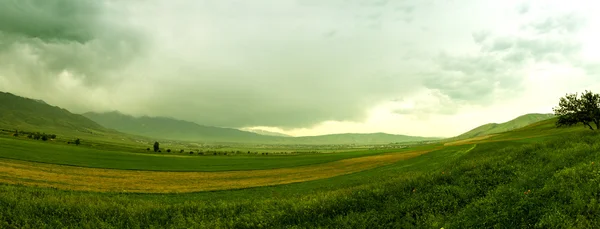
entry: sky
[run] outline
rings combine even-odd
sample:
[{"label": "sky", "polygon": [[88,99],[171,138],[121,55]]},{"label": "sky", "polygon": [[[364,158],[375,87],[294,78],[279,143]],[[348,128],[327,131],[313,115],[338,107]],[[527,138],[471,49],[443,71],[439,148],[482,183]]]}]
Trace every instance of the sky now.
[{"label": "sky", "polygon": [[116,111],[136,116],[162,116],[191,121],[205,125],[274,131],[296,136],[342,133],[366,133],[379,132],[420,136],[447,137],[454,136],[486,123],[504,122],[526,113],[550,113],[566,93],[600,90],[600,16],[596,12],[600,5],[597,1],[539,0],[535,1],[453,0],[175,0],[120,1],[116,0],[0,0],[0,90],[45,101],[76,113]]}]

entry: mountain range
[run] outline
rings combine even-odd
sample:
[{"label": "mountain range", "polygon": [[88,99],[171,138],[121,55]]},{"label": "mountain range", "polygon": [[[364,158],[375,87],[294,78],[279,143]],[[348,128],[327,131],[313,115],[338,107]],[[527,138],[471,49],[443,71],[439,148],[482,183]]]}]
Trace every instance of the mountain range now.
[{"label": "mountain range", "polygon": [[135,117],[114,111],[113,112],[97,113],[90,112],[83,115],[105,127],[126,133],[158,138],[165,139],[208,142],[228,142],[251,143],[294,144],[379,144],[409,142],[435,140],[439,138],[418,137],[402,135],[396,135],[381,133],[359,134],[336,134],[316,136],[297,137],[265,135],[231,128],[226,128],[201,125],[191,122],[162,117]]},{"label": "mountain range", "polygon": [[[65,109],[50,105],[43,101],[25,98],[8,93],[0,92],[0,128],[11,130],[15,129],[31,131],[43,131],[65,133],[81,132],[90,133],[109,133],[113,134],[124,133],[159,139],[167,139],[200,142],[225,142],[248,143],[285,144],[381,144],[440,140],[440,138],[423,137],[377,133],[351,133],[314,136],[294,137],[272,132],[257,130],[246,131],[237,129],[208,126],[186,121],[163,117],[150,117],[146,116],[138,117],[123,114],[117,111],[101,113],[88,112],[82,115],[72,113]],[[528,114],[504,123],[492,123],[483,125],[458,136],[452,139],[462,139],[509,131],[540,121],[555,117],[551,114]]]}]

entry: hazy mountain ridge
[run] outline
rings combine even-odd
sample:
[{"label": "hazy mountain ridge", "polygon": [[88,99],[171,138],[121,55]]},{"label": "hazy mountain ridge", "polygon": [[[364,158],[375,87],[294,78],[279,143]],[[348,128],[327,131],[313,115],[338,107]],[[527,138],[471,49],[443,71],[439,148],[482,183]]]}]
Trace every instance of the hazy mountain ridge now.
[{"label": "hazy mountain ridge", "polygon": [[436,140],[440,138],[421,137],[380,133],[358,134],[354,133],[299,137],[283,136],[272,136],[229,128],[225,128],[201,125],[192,122],[163,117],[135,117],[117,112],[97,113],[89,112],[82,115],[72,113],[65,109],[47,104],[44,100],[26,98],[8,93],[0,92],[0,128],[33,131],[47,131],[51,132],[58,131],[75,134],[79,132],[100,132],[120,134],[114,131],[159,139],[165,139],[202,142],[261,143],[274,144],[381,144]]},{"label": "hazy mountain ridge", "polygon": [[197,124],[192,122],[162,117],[135,117],[117,112],[96,113],[92,112],[88,112],[83,115],[106,127],[126,133],[166,139],[207,142],[228,142],[251,143],[292,144],[381,144],[420,141],[436,140],[440,138],[419,137],[402,135],[396,135],[380,133],[362,134],[338,134],[315,136],[300,137],[263,135],[256,133],[236,129],[207,126]]},{"label": "hazy mountain ridge", "polygon": [[31,131],[46,131],[65,130],[88,131],[92,130],[99,131],[107,131],[107,129],[82,115],[74,114],[65,109],[58,107],[49,105],[41,100],[31,99],[14,95],[10,93],[0,92],[0,127],[10,129],[15,129]]},{"label": "hazy mountain ridge", "polygon": [[524,127],[531,124],[556,117],[552,114],[545,114],[533,113],[523,115],[511,120],[503,123],[490,123],[482,125],[460,135],[455,137],[457,139],[462,139],[475,137],[504,132]]}]

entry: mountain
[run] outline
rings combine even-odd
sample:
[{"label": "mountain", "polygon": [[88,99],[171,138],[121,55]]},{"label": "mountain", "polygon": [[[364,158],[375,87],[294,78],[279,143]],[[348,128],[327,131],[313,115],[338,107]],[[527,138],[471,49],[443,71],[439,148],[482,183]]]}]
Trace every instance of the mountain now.
[{"label": "mountain", "polygon": [[421,137],[401,135],[397,135],[382,133],[368,133],[364,134],[354,133],[346,133],[344,134],[336,134],[316,136],[298,137],[294,137],[295,141],[300,142],[304,144],[326,144],[324,143],[333,144],[381,144],[394,143],[411,142],[426,141],[439,140],[440,138],[425,137]]},{"label": "mountain", "polygon": [[460,135],[454,138],[459,139],[463,139],[481,136],[509,131],[524,127],[534,123],[550,119],[556,117],[552,114],[526,114],[504,123],[491,123],[480,126]]},{"label": "mountain", "polygon": [[273,136],[263,135],[242,130],[201,125],[191,122],[162,117],[135,117],[117,112],[97,113],[90,112],[83,115],[105,127],[126,133],[164,139],[210,142],[260,143],[279,144],[382,144],[433,140],[437,138],[429,138],[379,133],[369,134],[339,134],[305,137]]},{"label": "mountain", "polygon": [[258,129],[241,129],[239,130],[255,133],[261,135],[269,136],[286,137],[290,137],[292,136],[281,133],[269,131]]},{"label": "mountain", "polygon": [[28,131],[67,132],[72,132],[76,131],[83,132],[102,132],[107,131],[107,129],[83,116],[82,115],[74,114],[64,109],[54,106],[49,105],[41,100],[37,100],[26,98],[3,92],[0,92],[0,128],[7,129],[15,129]]},{"label": "mountain", "polygon": [[83,115],[105,127],[127,133],[163,139],[197,141],[208,141],[213,142],[217,141],[246,142],[254,142],[269,141],[271,137],[230,128],[224,128],[201,125],[191,122],[162,117],[150,117],[146,116],[140,117],[135,117],[114,111],[103,113],[88,112]]}]

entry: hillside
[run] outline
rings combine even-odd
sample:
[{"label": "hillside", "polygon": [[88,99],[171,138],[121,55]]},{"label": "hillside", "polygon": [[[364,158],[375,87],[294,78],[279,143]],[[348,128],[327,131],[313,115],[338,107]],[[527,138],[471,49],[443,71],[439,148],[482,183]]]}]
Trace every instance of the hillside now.
[{"label": "hillside", "polygon": [[115,112],[100,113],[88,112],[83,115],[108,128],[127,133],[163,139],[195,141],[220,141],[243,142],[258,142],[271,140],[271,137],[234,129],[199,125],[191,122],[162,117],[150,117],[146,116],[140,117],[135,117],[123,114],[115,111]]},{"label": "hillside", "polygon": [[534,123],[542,121],[553,118],[555,116],[552,114],[526,114],[504,123],[491,123],[480,126],[458,136],[454,139],[463,139],[470,138],[509,131],[524,127]]},{"label": "hillside", "polygon": [[18,96],[8,93],[0,92],[0,128],[7,129],[14,129],[30,131],[67,132],[86,132],[107,131],[107,129],[83,116],[82,115],[74,114],[64,109],[54,106],[49,105],[41,100],[34,100]]},{"label": "hillside", "polygon": [[97,113],[90,112],[83,115],[106,127],[127,133],[164,139],[211,142],[261,143],[276,144],[381,144],[432,140],[436,138],[429,138],[378,133],[370,134],[339,134],[304,137],[289,137],[264,135],[236,129],[207,126],[201,125],[191,122],[162,117],[134,117],[117,112]]}]

